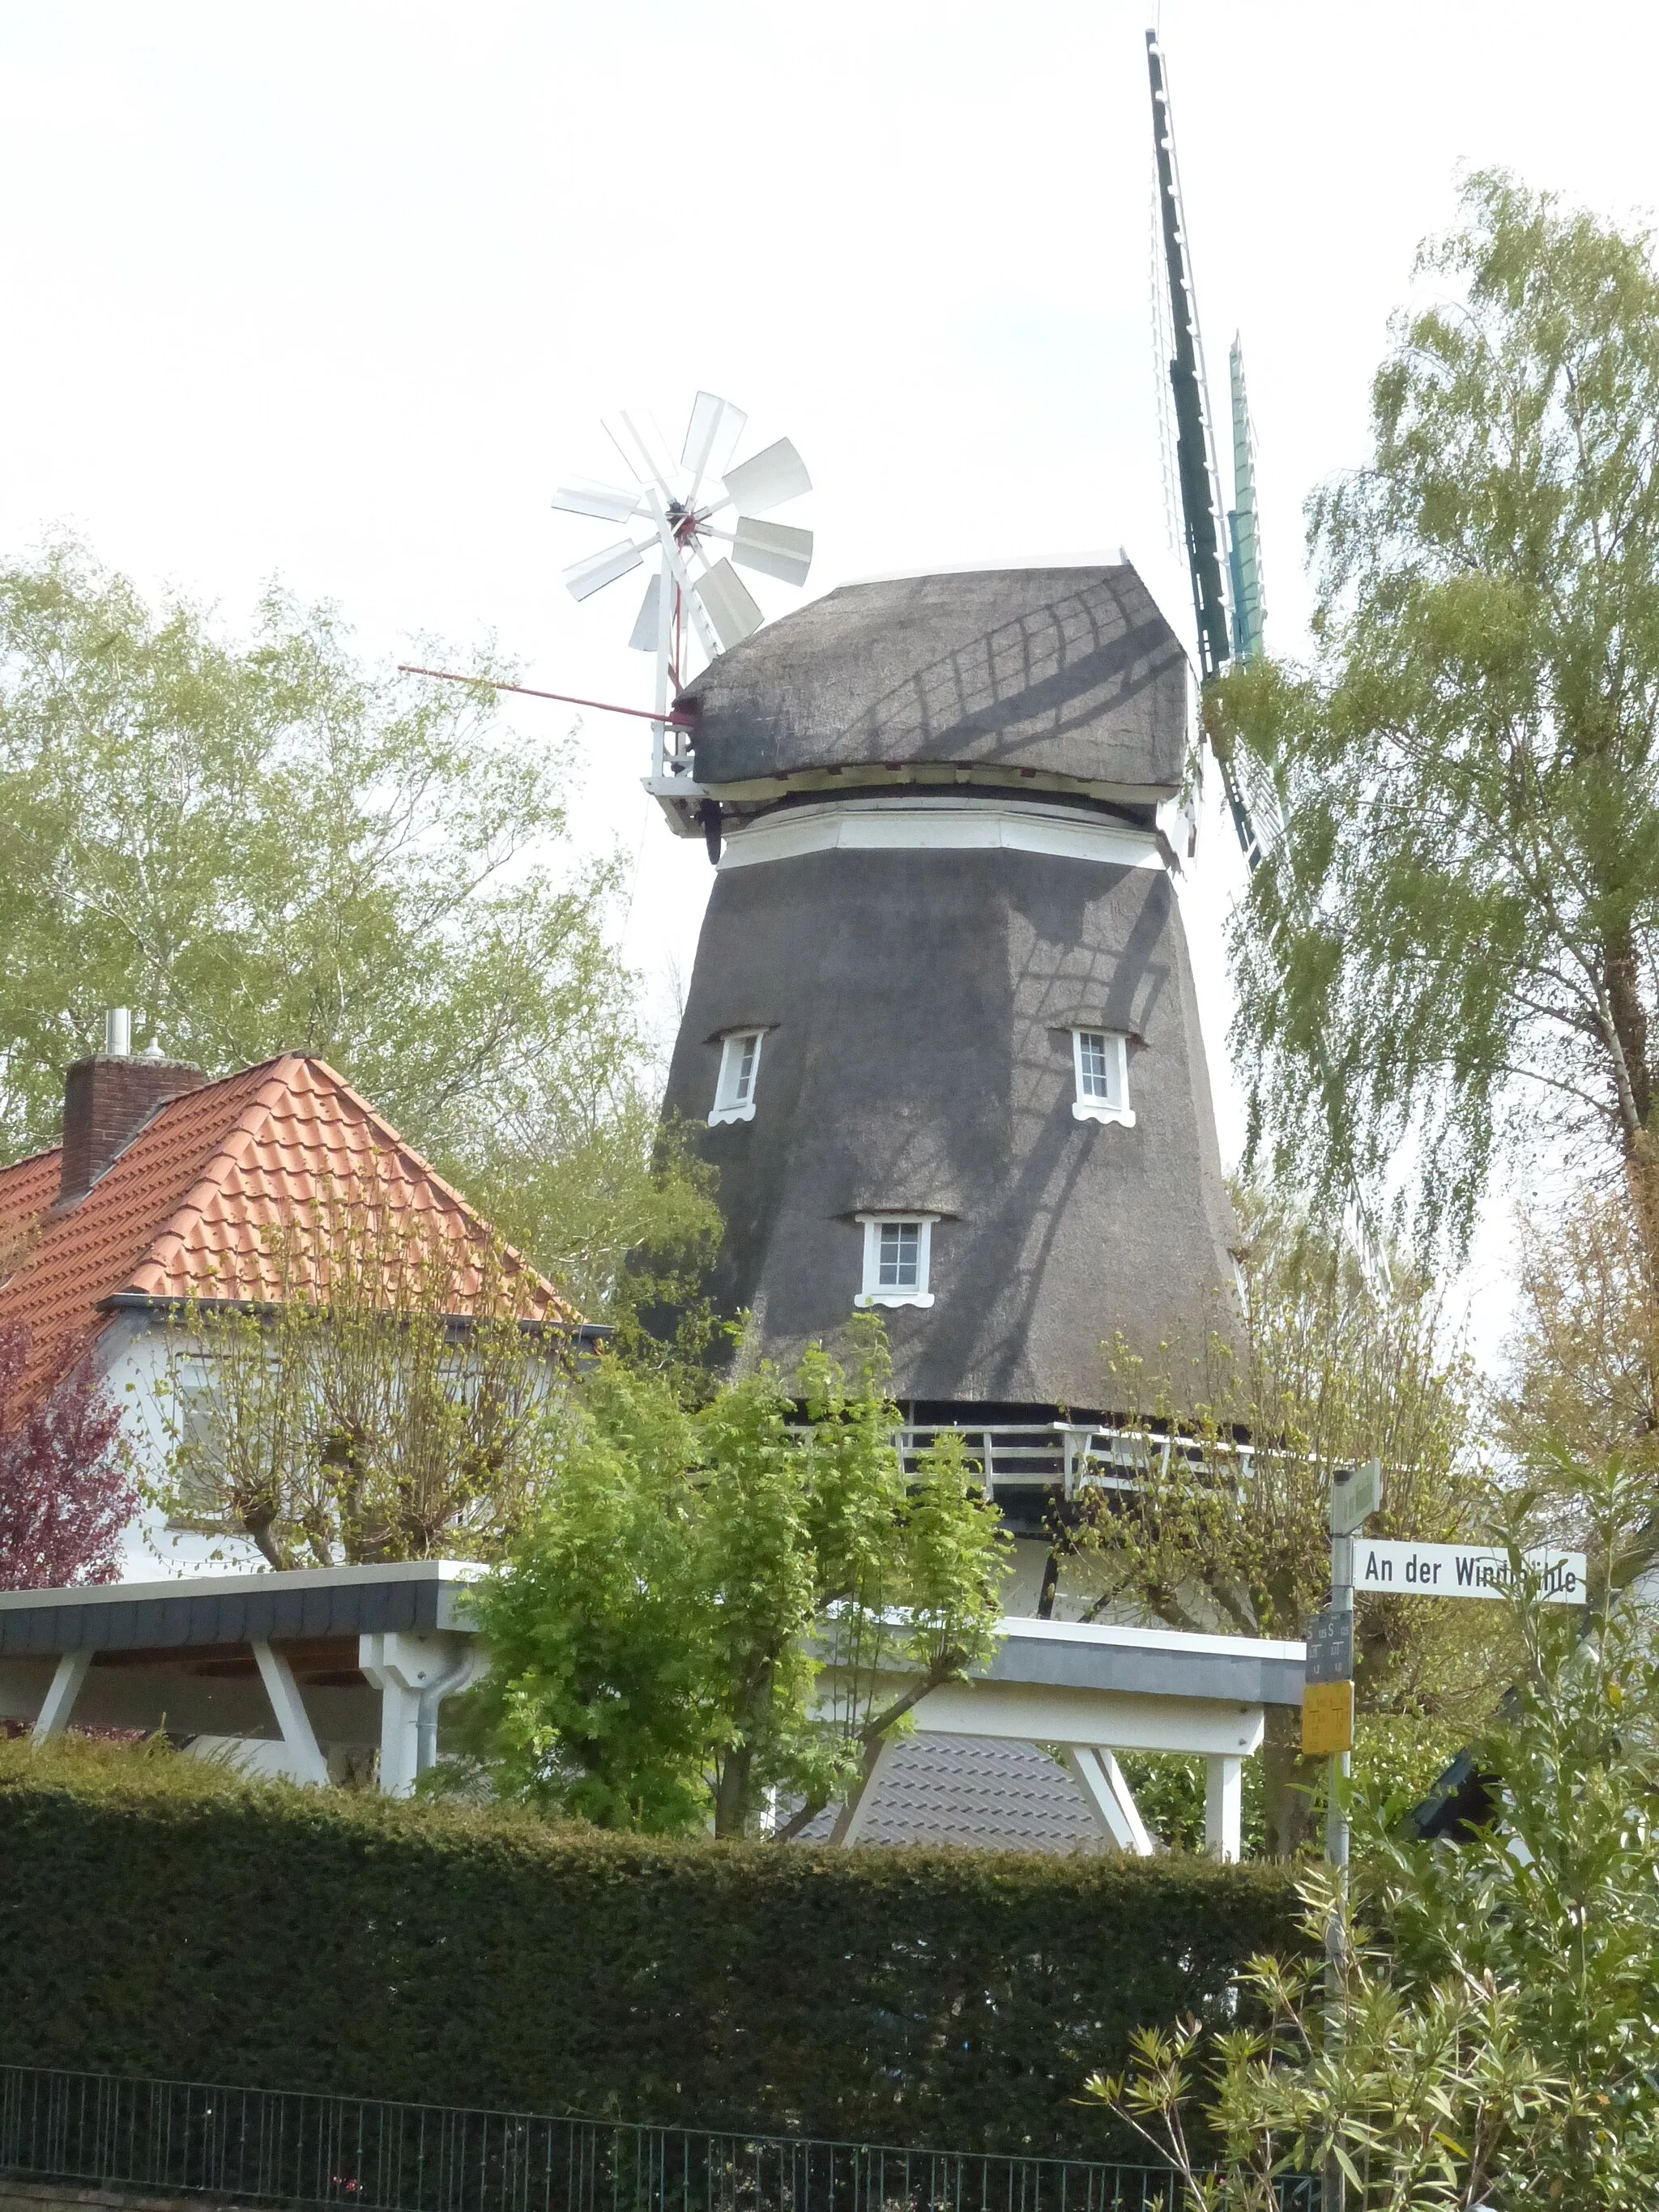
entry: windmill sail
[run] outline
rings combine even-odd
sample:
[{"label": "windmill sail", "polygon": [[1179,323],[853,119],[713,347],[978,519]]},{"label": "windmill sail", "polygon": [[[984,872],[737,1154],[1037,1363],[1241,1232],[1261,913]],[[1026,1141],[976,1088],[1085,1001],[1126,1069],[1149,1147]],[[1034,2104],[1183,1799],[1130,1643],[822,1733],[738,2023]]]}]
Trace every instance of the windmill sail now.
[{"label": "windmill sail", "polygon": [[1236,334],[1230,353],[1230,377],[1232,414],[1235,505],[1228,516],[1236,657],[1248,663],[1262,651],[1266,608],[1257,525],[1254,432],[1249,410],[1240,340]]},{"label": "windmill sail", "polygon": [[[1155,31],[1146,33],[1161,234],[1169,295],[1172,351],[1169,367],[1176,427],[1176,459],[1188,559],[1193,589],[1201,676],[1207,684],[1235,658],[1234,615],[1229,605],[1231,550],[1224,540],[1220,482],[1177,167],[1164,58]],[[1220,764],[1225,797],[1248,866],[1255,869],[1262,854],[1248,803],[1231,761],[1223,757]]]}]

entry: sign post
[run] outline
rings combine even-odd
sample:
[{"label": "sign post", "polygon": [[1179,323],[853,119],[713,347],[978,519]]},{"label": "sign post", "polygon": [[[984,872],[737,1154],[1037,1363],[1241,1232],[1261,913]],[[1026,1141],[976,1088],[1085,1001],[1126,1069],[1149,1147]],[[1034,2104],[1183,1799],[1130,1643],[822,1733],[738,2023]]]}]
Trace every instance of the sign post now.
[{"label": "sign post", "polygon": [[[1381,1462],[1374,1458],[1358,1469],[1335,1472],[1330,1495],[1331,1599],[1307,1630],[1301,1741],[1304,1756],[1329,1759],[1325,1861],[1331,1871],[1334,1906],[1326,1930],[1327,2048],[1336,2049],[1342,2031],[1343,1917],[1350,1850],[1346,1797],[1353,1741],[1354,1601],[1356,1589],[1372,1595],[1495,1600],[1505,1596],[1516,1578],[1510,1553],[1502,1547],[1369,1539],[1362,1534],[1364,1522],[1382,1505]],[[1541,1602],[1580,1605],[1587,1601],[1586,1555],[1541,1548],[1521,1555],[1520,1570]],[[1326,2212],[1342,2212],[1346,2191],[1341,2169],[1334,2154],[1326,2164]]]},{"label": "sign post", "polygon": [[[1326,1926],[1327,2045],[1336,2047],[1342,2030],[1344,1945],[1342,1916],[1351,1846],[1346,1798],[1353,1741],[1354,1534],[1382,1504],[1382,1479],[1380,1460],[1372,1459],[1358,1468],[1335,1471],[1328,1508],[1331,1543],[1331,1595],[1329,1605],[1311,1624],[1307,1641],[1303,1711],[1304,1755],[1327,1755],[1328,1761],[1325,1859],[1332,1875],[1334,1907]],[[1328,2212],[1340,2212],[1346,2197],[1343,2171],[1334,2154],[1327,2162],[1325,2200]]]}]

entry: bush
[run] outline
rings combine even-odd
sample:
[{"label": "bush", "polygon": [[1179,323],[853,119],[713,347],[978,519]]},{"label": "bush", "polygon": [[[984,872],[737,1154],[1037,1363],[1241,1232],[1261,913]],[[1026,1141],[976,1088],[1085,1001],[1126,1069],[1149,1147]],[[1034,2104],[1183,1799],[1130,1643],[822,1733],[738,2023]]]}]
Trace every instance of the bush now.
[{"label": "bush", "polygon": [[1281,1869],[935,1850],[875,1850],[647,1838],[545,1823],[528,1813],[260,1785],[173,1755],[70,1743],[42,1753],[0,1744],[0,2058],[19,2063],[655,2122],[1099,2156],[1120,2147],[1076,2100],[1091,2071],[1121,2067],[1137,2025],[1225,2014],[1231,1977],[1252,1953],[1295,1948],[1297,1897]]}]

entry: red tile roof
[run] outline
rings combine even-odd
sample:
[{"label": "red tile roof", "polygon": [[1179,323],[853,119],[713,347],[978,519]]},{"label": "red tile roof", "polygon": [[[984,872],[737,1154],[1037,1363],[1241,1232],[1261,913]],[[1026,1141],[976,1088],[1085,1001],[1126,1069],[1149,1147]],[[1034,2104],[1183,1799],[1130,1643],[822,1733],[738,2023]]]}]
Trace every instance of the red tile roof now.
[{"label": "red tile roof", "polygon": [[[105,1326],[111,1297],[270,1298],[281,1296],[281,1269],[270,1232],[281,1230],[296,1243],[314,1285],[322,1239],[366,1212],[428,1238],[454,1264],[456,1303],[463,1310],[481,1284],[477,1261],[489,1232],[478,1215],[322,1060],[289,1054],[173,1099],[160,1108],[80,1201],[55,1212],[61,1158],[57,1148],[0,1170],[0,1267],[15,1270],[0,1285],[0,1324],[20,1320],[30,1327],[38,1352]],[[549,1282],[509,1250],[505,1263],[525,1292],[523,1310],[534,1317],[575,1322]]]}]

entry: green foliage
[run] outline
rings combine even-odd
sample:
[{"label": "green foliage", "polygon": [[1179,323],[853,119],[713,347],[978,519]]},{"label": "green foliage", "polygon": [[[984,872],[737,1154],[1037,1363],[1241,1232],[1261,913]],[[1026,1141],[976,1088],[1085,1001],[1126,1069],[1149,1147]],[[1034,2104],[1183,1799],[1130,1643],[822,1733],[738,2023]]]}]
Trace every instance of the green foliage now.
[{"label": "green foliage", "polygon": [[[1298,1961],[1253,1960],[1244,1984],[1271,2023],[1208,2039],[1196,2027],[1143,2036],[1130,2074],[1091,2083],[1091,2091],[1181,2161],[1187,2160],[1186,2111],[1201,2075],[1228,2154],[1218,2177],[1188,2176],[1188,2203],[1243,2212],[1268,2205],[1273,2173],[1342,2165],[1352,2212],[1384,2207],[1561,2207],[1561,2212],[1636,2212],[1659,2197],[1659,1674],[1650,1603],[1626,1584],[1631,1533],[1646,1522],[1650,1486],[1614,1463],[1600,1474],[1564,1462],[1555,1480],[1584,1516],[1599,1599],[1590,1616],[1541,1605],[1522,1586],[1511,1607],[1524,1662],[1514,1694],[1472,1747],[1493,1796],[1492,1824],[1451,1846],[1423,1844],[1401,1826],[1401,1797],[1357,1792],[1352,1899],[1335,1894],[1322,1875],[1304,1881],[1306,1951]],[[1311,1945],[1334,1921],[1338,1929],[1340,2025],[1328,2025]],[[1509,1540],[1516,1561],[1528,1498],[1519,1499]]]},{"label": "green foliage", "polygon": [[1285,1176],[1344,1201],[1351,1174],[1374,1183],[1406,1139],[1425,1222],[1465,1238],[1497,1145],[1583,1136],[1650,1175],[1659,915],[1659,283],[1647,234],[1627,234],[1495,173],[1465,185],[1464,227],[1420,257],[1455,296],[1401,320],[1373,389],[1374,455],[1366,467],[1315,495],[1308,515],[1320,571],[1317,663],[1310,672],[1263,664],[1229,678],[1214,705],[1215,732],[1275,793],[1285,823],[1250,888],[1235,945],[1238,1046],[1251,1068],[1251,1128]]},{"label": "green foliage", "polygon": [[851,1376],[820,1351],[810,1354],[795,1397],[768,1367],[689,1412],[669,1379],[607,1360],[583,1392],[557,1482],[512,1560],[476,1600],[495,1663],[471,1697],[472,1739],[498,1787],[602,1824],[670,1832],[712,1821],[722,1836],[751,1828],[773,1792],[802,1801],[797,1826],[853,1784],[921,1697],[988,1655],[998,1616],[1007,1543],[955,1439],[947,1439],[908,1483],[891,1439],[900,1419],[886,1394],[886,1342],[877,1320],[861,1325],[859,1366]]},{"label": "green foliage", "polygon": [[468,1735],[479,1745],[498,1788],[607,1827],[635,1827],[655,1832],[695,1827],[707,1806],[702,1760],[715,1723],[718,1688],[697,1553],[697,1495],[686,1476],[699,1457],[695,1425],[665,1383],[607,1362],[587,1385],[555,1496],[504,1574],[477,1593],[476,1611],[495,1656],[491,1674],[469,1698]]},{"label": "green foliage", "polygon": [[155,611],[72,544],[0,572],[0,1158],[55,1140],[65,1063],[99,1044],[103,1008],[130,1004],[138,1034],[216,1074],[290,1048],[320,1054],[351,1079],[407,1137],[485,1205],[589,1313],[602,1310],[633,1245],[661,1243],[677,1267],[716,1233],[710,1194],[676,1146],[657,1147],[652,1060],[641,1035],[635,981],[606,940],[621,863],[570,864],[562,801],[569,746],[514,739],[495,727],[497,694],[364,670],[335,613],[269,595],[250,643],[227,642],[204,611],[179,599]]},{"label": "green foliage", "polygon": [[1525,1464],[1553,1444],[1593,1463],[1620,1455],[1630,1467],[1659,1473],[1659,1304],[1654,1297],[1654,1276],[1628,1190],[1577,1189],[1553,1216],[1523,1220],[1516,1252],[1520,1297],[1515,1331],[1508,1348],[1510,1372],[1494,1404],[1497,1433],[1518,1464]]},{"label": "green foliage", "polygon": [[[1213,1344],[1206,1371],[1194,1379],[1119,1360],[1115,1399],[1142,1414],[1141,1473],[1133,1492],[1097,1492],[1097,1508],[1075,1533],[1067,1589],[1189,1632],[1298,1638],[1329,1587],[1328,1496],[1334,1469],[1378,1455],[1384,1466],[1384,1504],[1371,1533],[1435,1541],[1470,1536],[1488,1511],[1488,1491],[1474,1452],[1474,1379],[1468,1358],[1447,1337],[1433,1285],[1405,1264],[1369,1279],[1351,1249],[1285,1204],[1246,1190],[1237,1194],[1244,1227],[1244,1329],[1237,1352]],[[1477,1718],[1504,1676],[1500,1624],[1467,1616],[1492,1609],[1360,1599],[1356,1632],[1357,1693],[1363,1710]],[[1295,1713],[1273,1708],[1263,1757],[1263,1847],[1276,1855],[1295,1851],[1305,1834],[1319,1764],[1301,1760]],[[1164,1437],[1179,1425],[1189,1431],[1187,1449],[1164,1452]],[[1182,1423],[1174,1410],[1182,1403],[1198,1410]]]},{"label": "green foliage", "polygon": [[1077,2084],[1091,2068],[1121,2066],[1138,2023],[1225,2016],[1230,1981],[1249,1953],[1293,1945],[1295,1896],[1279,1871],[1204,1864],[666,1840],[551,1826],[516,1808],[472,1808],[250,1784],[188,1758],[74,1746],[33,1754],[19,1742],[0,1749],[0,2059],[64,2067],[693,2125],[782,2128],[837,2137],[1099,2154],[1101,2122],[1077,2104]]}]

